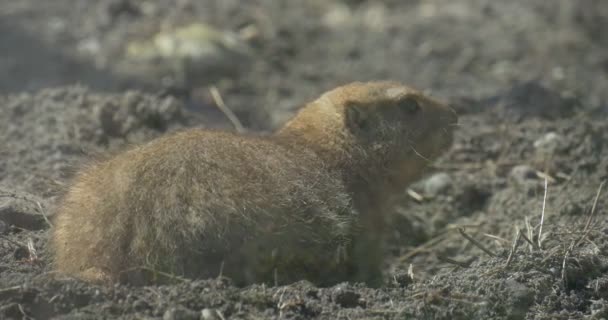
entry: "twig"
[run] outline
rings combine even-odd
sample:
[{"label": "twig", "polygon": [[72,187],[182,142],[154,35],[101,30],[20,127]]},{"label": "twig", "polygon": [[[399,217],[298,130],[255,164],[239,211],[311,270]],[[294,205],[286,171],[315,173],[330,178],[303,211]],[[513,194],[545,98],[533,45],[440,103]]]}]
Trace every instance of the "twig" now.
[{"label": "twig", "polygon": [[544,172],[540,171],[535,171],[535,174],[538,176],[536,177],[542,178],[551,182],[552,183],[553,183],[557,180],[548,174]]},{"label": "twig", "polygon": [[593,217],[596,209],[598,200],[601,193],[601,191],[605,182],[606,181],[603,181],[598,188],[595,199],[594,200],[588,221],[585,228],[586,229],[588,228]]},{"label": "twig", "polygon": [[567,261],[568,257],[575,246],[575,242],[572,242],[572,243],[569,248],[565,251],[562,263],[561,278],[563,282],[564,288],[568,287],[567,286]]},{"label": "twig", "polygon": [[496,255],[480,243],[465,232],[463,228],[459,228],[458,230],[462,236],[466,238],[468,240],[473,244],[483,251],[487,254],[491,256],[491,257],[495,257]]},{"label": "twig", "polygon": [[138,267],[134,267],[126,269],[120,272],[122,274],[128,273],[128,272],[141,270],[151,272],[155,277],[155,279],[157,275],[159,275],[172,280],[176,280],[180,282],[184,282],[188,280],[187,279],[180,276],[165,272],[149,267],[145,266],[136,266]]},{"label": "twig", "polygon": [[274,286],[277,287],[278,285],[278,269],[276,268],[274,268],[273,273],[274,282]]},{"label": "twig", "polygon": [[407,194],[415,200],[419,202],[420,202],[424,201],[424,197],[415,191],[411,189],[408,188],[406,191]]},{"label": "twig", "polygon": [[485,236],[499,241],[508,243],[509,242],[508,240],[498,236],[486,233],[482,234]]},{"label": "twig", "polygon": [[40,211],[40,213],[43,217],[43,218],[46,222],[51,228],[54,228],[54,226],[49,219],[45,213],[43,208],[39,201],[35,201]]},{"label": "twig", "polygon": [[508,267],[512,261],[514,256],[514,254],[519,246],[520,240],[522,235],[521,231],[522,230],[518,228],[510,251],[506,262],[505,267]]},{"label": "twig", "polygon": [[29,317],[23,308],[23,306],[21,304],[17,304],[17,306],[19,310],[23,316],[23,319],[31,319],[33,318]]},{"label": "twig", "polygon": [[404,263],[404,262],[422,252],[424,252],[428,250],[433,246],[444,240],[445,240],[446,234],[447,233],[440,233],[438,235],[408,252],[404,255],[399,257],[398,259],[400,263]]},{"label": "twig", "polygon": [[17,291],[21,289],[23,287],[19,285],[20,286],[15,286],[11,287],[3,288],[0,289],[0,293],[4,293],[8,292]]},{"label": "twig", "polygon": [[222,260],[220,267],[218,278],[222,278],[223,277],[223,273],[225,265],[225,262],[226,261]]},{"label": "twig", "polygon": [[540,225],[538,235],[538,247],[542,249],[542,232],[544,221],[546,205],[546,202],[548,190],[548,181],[547,177],[545,177],[544,182],[544,194],[542,208]]},{"label": "twig", "polygon": [[560,251],[562,247],[561,245],[557,245],[551,249],[547,250],[545,250],[545,257],[541,260],[540,265],[542,265],[549,260],[553,258],[553,256],[559,252],[561,252]]},{"label": "twig", "polygon": [[209,90],[216,105],[224,114],[232,124],[237,132],[241,133],[245,132],[245,129],[239,120],[233,112],[227,107],[218,90],[216,86],[210,86]]},{"label": "twig", "polygon": [[28,251],[29,259],[30,262],[34,262],[38,261],[37,251],[35,248],[35,247],[31,238],[28,238],[27,247]]},{"label": "twig", "polygon": [[529,250],[530,248],[530,252],[533,252],[536,245],[532,240],[534,235],[534,232],[532,227],[528,216],[525,216],[525,220],[524,218],[526,228],[527,236],[528,237],[524,236],[524,237],[530,245]]},{"label": "twig", "polygon": [[221,320],[225,320],[225,318],[223,314],[220,310],[215,310],[215,312],[217,315]]},{"label": "twig", "polygon": [[408,269],[407,273],[409,278],[410,278],[410,280],[414,281],[414,277],[413,264],[410,263]]},{"label": "twig", "polygon": [[469,259],[468,261],[459,261],[446,257],[438,255],[437,257],[440,261],[456,265],[463,268],[469,268],[472,262],[476,260],[476,258]]},{"label": "twig", "polygon": [[527,242],[528,242],[531,247],[535,247],[535,243],[531,240],[523,233],[521,233],[521,237]]},{"label": "twig", "polygon": [[574,245],[575,248],[577,246],[588,236],[589,232],[593,229],[590,227],[594,216],[599,198],[600,195],[603,187],[606,181],[603,181],[598,188],[591,211],[588,218],[585,226],[583,230],[583,234],[581,236],[576,242]]},{"label": "twig", "polygon": [[[277,308],[279,309],[279,319],[282,318],[283,308],[284,310],[283,300],[286,288],[287,287],[283,287],[281,291],[281,296],[280,294],[279,300],[277,304]],[[273,297],[274,299],[274,294]],[[276,293],[275,294],[276,296]]]}]

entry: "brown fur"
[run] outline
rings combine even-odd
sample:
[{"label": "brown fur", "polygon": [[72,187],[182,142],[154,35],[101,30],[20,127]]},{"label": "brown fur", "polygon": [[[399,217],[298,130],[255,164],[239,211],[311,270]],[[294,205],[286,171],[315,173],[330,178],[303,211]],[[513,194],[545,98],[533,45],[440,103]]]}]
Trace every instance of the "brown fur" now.
[{"label": "brown fur", "polygon": [[450,109],[412,89],[393,82],[351,83],[333,90],[306,106],[278,132],[268,137],[245,136],[227,132],[192,129],[160,138],[83,169],[78,175],[56,214],[52,239],[56,270],[91,281],[109,283],[123,279],[133,282],[144,281],[140,273],[126,272],[140,267],[188,277],[214,277],[222,272],[239,284],[259,282],[284,283],[305,279],[324,285],[349,280],[380,284],[381,238],[392,198],[419,176],[430,160],[435,158],[450,146],[456,117]]}]

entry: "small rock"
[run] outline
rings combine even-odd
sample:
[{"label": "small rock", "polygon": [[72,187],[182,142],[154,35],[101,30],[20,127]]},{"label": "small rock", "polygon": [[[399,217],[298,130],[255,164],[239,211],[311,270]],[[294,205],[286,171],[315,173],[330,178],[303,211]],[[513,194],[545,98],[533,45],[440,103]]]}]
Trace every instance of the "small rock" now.
[{"label": "small rock", "polygon": [[150,308],[150,306],[146,301],[142,300],[136,300],[133,304],[133,309],[140,312],[142,311]]},{"label": "small rock", "polygon": [[452,180],[450,176],[446,173],[436,173],[423,181],[423,189],[426,195],[435,196],[445,192],[448,188],[452,186]]},{"label": "small rock", "polygon": [[560,147],[564,140],[562,136],[554,132],[550,132],[536,140],[533,144],[537,151],[547,154],[553,154]]},{"label": "small rock", "polygon": [[347,308],[354,308],[360,305],[360,295],[354,291],[338,287],[334,295],[334,301],[342,307]]},{"label": "small rock", "polygon": [[163,316],[163,320],[198,320],[200,315],[196,312],[181,306],[176,306],[178,307],[172,307],[167,310],[164,314]]},{"label": "small rock", "polygon": [[524,184],[533,180],[538,178],[537,174],[535,169],[527,165],[518,165],[514,167],[510,170],[509,176],[510,178],[517,183]]},{"label": "small rock", "polygon": [[399,272],[401,273],[394,274],[393,279],[394,283],[393,283],[396,287],[401,288],[405,288],[411,285],[414,281],[410,275],[411,274],[409,274],[405,272]]},{"label": "small rock", "polygon": [[0,220],[6,225],[10,225],[29,230],[41,230],[46,228],[49,226],[46,221],[41,210],[42,205],[38,205],[39,201],[32,195],[24,193],[11,193],[4,197],[0,198]]},{"label": "small rock", "polygon": [[201,318],[204,320],[214,320],[219,319],[219,318],[216,311],[213,309],[208,308],[204,308],[201,312]]},{"label": "small rock", "polygon": [[163,73],[173,73],[176,81],[186,85],[192,86],[211,83],[220,78],[237,75],[243,70],[247,69],[251,61],[251,48],[238,34],[225,30],[220,30],[205,24],[196,23],[176,28],[168,28],[156,34],[152,38],[128,43],[126,49],[126,56],[131,62],[147,64]]}]

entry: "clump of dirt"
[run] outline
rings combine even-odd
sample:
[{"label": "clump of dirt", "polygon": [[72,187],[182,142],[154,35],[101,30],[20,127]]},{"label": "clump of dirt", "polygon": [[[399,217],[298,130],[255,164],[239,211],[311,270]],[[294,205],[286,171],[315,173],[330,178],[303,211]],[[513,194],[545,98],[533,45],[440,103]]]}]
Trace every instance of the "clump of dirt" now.
[{"label": "clump of dirt", "polygon": [[[270,0],[240,1],[147,1],[109,0],[89,2],[26,0],[0,6],[0,78],[0,146],[0,318],[106,318],[219,319],[227,318],[358,319],[560,319],[608,317],[607,205],[608,179],[608,122],[605,33],[608,5],[598,0],[515,1],[470,0],[438,1],[332,1],[283,2]],[[223,114],[214,106],[219,102],[206,87],[176,87],[168,75],[123,69],[124,47],[135,39],[146,39],[160,30],[199,21],[239,34],[253,50],[249,68],[239,74],[227,74],[213,81],[227,106],[233,110],[250,131],[267,131],[281,124],[303,103],[337,84],[355,80],[395,79],[417,86],[450,101],[461,117],[452,150],[433,165],[435,173],[412,186],[398,206],[387,241],[386,286],[375,290],[350,282],[322,289],[305,282],[279,287],[251,286],[237,289],[228,278],[185,280],[173,285],[136,287],[123,286],[101,287],[53,275],[46,247],[54,206],[80,164],[175,130],[195,126],[233,130]],[[123,75],[143,72],[132,78]]]},{"label": "clump of dirt", "polygon": [[50,195],[54,184],[62,184],[73,171],[75,164],[87,155],[114,150],[131,143],[140,143],[166,132],[190,125],[205,125],[205,120],[200,113],[187,110],[182,102],[170,96],[152,96],[133,91],[118,95],[108,95],[98,94],[84,88],[77,86],[44,90],[35,95],[23,93],[0,98],[4,111],[0,117],[3,124],[0,130],[0,143],[5,147],[1,150],[4,160],[1,167],[0,184],[46,196]]}]

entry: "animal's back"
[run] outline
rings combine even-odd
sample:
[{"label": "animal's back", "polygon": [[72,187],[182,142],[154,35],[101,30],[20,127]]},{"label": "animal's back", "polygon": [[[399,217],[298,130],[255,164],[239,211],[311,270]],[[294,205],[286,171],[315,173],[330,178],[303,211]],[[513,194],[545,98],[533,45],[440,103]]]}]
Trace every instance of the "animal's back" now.
[{"label": "animal's back", "polygon": [[[312,152],[279,143],[268,138],[242,136],[230,133],[192,129],[156,140],[128,151],[106,162],[98,163],[81,173],[64,201],[56,222],[55,244],[58,269],[71,273],[86,272],[90,268],[115,280],[124,269],[145,266],[170,273],[207,277],[219,274],[221,265],[225,274],[239,282],[266,281],[277,266],[317,268],[306,264],[306,256],[326,254],[329,263],[347,236],[354,213],[340,178],[325,169],[322,161]],[[78,243],[63,247],[65,241]]]}]

